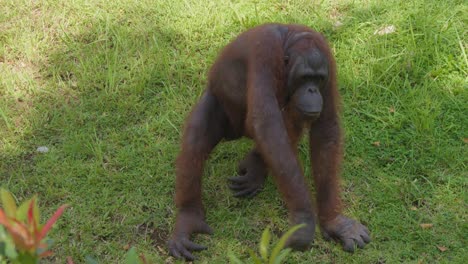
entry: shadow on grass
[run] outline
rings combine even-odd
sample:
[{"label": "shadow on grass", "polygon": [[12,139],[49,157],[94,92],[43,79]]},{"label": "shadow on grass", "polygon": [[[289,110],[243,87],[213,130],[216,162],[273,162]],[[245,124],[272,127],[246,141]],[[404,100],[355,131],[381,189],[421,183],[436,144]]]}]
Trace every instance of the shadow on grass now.
[{"label": "shadow on grass", "polygon": [[[44,91],[37,91],[31,98],[31,109],[23,119],[31,120],[29,130],[20,141],[24,150],[14,156],[10,155],[3,161],[2,178],[8,179],[7,185],[20,197],[27,197],[37,192],[42,200],[41,207],[51,206],[50,211],[60,204],[67,203],[71,206],[59,223],[60,228],[53,235],[58,245],[55,261],[63,260],[68,255],[72,255],[77,262],[83,261],[86,255],[98,256],[105,262],[124,254],[117,249],[136,243],[143,246],[142,251],[154,251],[150,255],[157,259],[166,255],[164,242],[172,225],[173,161],[178,148],[179,128],[189,107],[185,98],[196,98],[194,82],[181,82],[181,80],[199,79],[199,68],[192,68],[186,62],[177,59],[185,52],[182,48],[186,37],[158,21],[152,26],[131,21],[136,17],[105,17],[86,17],[81,30],[70,32],[61,32],[61,40],[56,47],[51,47],[47,63],[41,67],[37,81],[43,83]],[[35,151],[38,146],[47,146],[50,152],[41,154]]]}]

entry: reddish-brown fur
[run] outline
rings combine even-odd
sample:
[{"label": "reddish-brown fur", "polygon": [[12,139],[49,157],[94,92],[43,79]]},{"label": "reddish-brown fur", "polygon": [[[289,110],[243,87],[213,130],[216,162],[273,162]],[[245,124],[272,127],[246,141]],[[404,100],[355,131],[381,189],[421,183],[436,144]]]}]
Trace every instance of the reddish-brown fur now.
[{"label": "reddish-brown fur", "polygon": [[[211,151],[222,139],[231,140],[244,136],[251,138],[255,141],[255,147],[240,164],[239,173],[245,176],[234,177],[230,187],[237,192],[236,196],[254,196],[261,187],[266,176],[266,169],[270,169],[288,209],[291,224],[306,223],[306,227],[295,233],[288,243],[294,249],[304,249],[311,245],[314,235],[315,223],[312,202],[297,155],[297,145],[305,126],[309,131],[310,153],[315,185],[317,190],[317,204],[319,223],[326,238],[335,238],[341,240],[346,250],[353,251],[355,245],[362,247],[370,241],[367,229],[359,223],[342,215],[338,175],[342,157],[342,144],[338,110],[339,95],[337,90],[335,61],[326,41],[320,34],[305,26],[295,25],[268,24],[246,31],[224,48],[209,73],[207,90],[192,111],[186,123],[179,156],[176,163],[176,195],[175,200],[178,212],[175,228],[168,244],[170,253],[175,256],[193,259],[190,251],[206,249],[190,241],[190,235],[194,233],[212,233],[211,228],[206,224],[201,196],[201,178],[204,164]],[[304,118],[288,100],[287,81],[292,70],[285,60],[291,52],[304,53],[319,50],[328,60],[328,79],[322,92],[323,106],[319,118],[315,119]]]}]

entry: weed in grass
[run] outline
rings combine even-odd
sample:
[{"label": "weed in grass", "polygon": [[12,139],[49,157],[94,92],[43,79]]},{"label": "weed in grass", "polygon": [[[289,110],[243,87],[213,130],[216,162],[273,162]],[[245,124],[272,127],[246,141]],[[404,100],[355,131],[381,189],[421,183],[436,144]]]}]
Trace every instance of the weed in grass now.
[{"label": "weed in grass", "polygon": [[[207,70],[220,48],[248,27],[267,22],[302,23],[324,33],[332,46],[337,60],[346,144],[342,185],[348,214],[365,222],[373,233],[373,242],[365,250],[349,255],[318,237],[312,252],[291,253],[289,263],[416,263],[420,262],[463,263],[466,258],[466,183],[468,158],[466,152],[467,105],[466,6],[463,1],[265,1],[123,1],[51,1],[2,0],[0,16],[0,180],[21,200],[36,192],[41,196],[40,206],[66,203],[72,206],[51,235],[59,246],[54,257],[47,259],[48,263],[65,263],[65,256],[72,256],[75,262],[84,262],[87,255],[95,256],[102,263],[122,262],[124,258],[123,245],[133,244],[155,264],[168,260],[163,243],[173,221],[174,160],[177,152],[183,119],[203,90]],[[206,167],[203,198],[209,210],[208,221],[215,230],[213,238],[198,238],[210,249],[200,254],[200,263],[225,263],[229,250],[245,258],[248,246],[254,246],[267,224],[281,231],[287,227],[283,205],[271,179],[267,181],[264,192],[251,201],[238,201],[232,198],[224,179],[235,171],[235,163],[249,150],[251,142],[225,143],[216,149]],[[384,35],[374,35],[374,31],[393,24],[396,32]],[[300,151],[305,173],[310,174],[307,151]],[[36,153],[38,146],[48,146],[49,153]],[[162,235],[159,241],[151,239],[154,232]],[[419,224],[433,224],[432,228],[422,229]],[[141,225],[148,226],[148,232],[141,232]]]}]

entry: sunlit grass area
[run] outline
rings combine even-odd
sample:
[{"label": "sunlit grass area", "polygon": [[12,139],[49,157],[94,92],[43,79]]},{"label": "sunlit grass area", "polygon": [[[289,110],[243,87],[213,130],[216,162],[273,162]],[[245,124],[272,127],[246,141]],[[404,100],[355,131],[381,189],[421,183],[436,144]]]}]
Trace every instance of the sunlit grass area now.
[{"label": "sunlit grass area", "polygon": [[[312,27],[326,36],[336,56],[346,145],[342,177],[343,197],[347,214],[365,223],[372,232],[373,243],[353,254],[343,252],[340,245],[324,241],[319,234],[311,251],[292,254],[287,263],[464,263],[467,258],[467,174],[468,154],[467,28],[468,7],[464,1],[419,0],[415,1],[305,1],[220,1],[118,0],[114,1],[0,0],[0,182],[22,202],[37,192],[45,219],[62,203],[70,206],[49,235],[55,240],[55,255],[45,263],[64,263],[68,255],[78,263],[84,263],[86,256],[92,256],[101,263],[120,263],[131,245],[154,263],[176,263],[166,252],[165,244],[174,222],[174,164],[184,119],[204,89],[207,71],[220,49],[242,31],[265,22],[298,23]],[[269,178],[263,192],[253,199],[241,200],[233,198],[227,186],[227,177],[235,174],[236,164],[253,145],[249,140],[225,143],[217,147],[206,166],[203,193],[208,222],[215,231],[213,236],[198,236],[195,241],[208,246],[208,250],[197,254],[200,263],[227,263],[229,250],[243,259],[248,259],[248,249],[257,247],[263,229],[268,226],[276,236],[288,228],[287,214],[273,181]],[[306,174],[311,185],[307,145],[305,140],[299,150]],[[49,152],[41,153],[36,150],[43,145]]]}]

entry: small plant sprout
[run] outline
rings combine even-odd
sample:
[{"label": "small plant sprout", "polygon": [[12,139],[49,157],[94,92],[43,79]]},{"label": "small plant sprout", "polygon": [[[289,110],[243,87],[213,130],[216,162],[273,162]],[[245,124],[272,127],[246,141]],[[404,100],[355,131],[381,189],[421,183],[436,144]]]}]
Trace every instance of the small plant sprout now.
[{"label": "small plant sprout", "polygon": [[37,196],[33,196],[30,200],[23,202],[18,208],[11,193],[4,189],[0,189],[0,197],[2,208],[0,208],[0,261],[8,260],[12,263],[31,264],[38,263],[40,258],[49,256],[53,253],[50,251],[51,241],[46,238],[48,232],[63,213],[67,205],[63,205],[59,207],[48,221],[43,225],[39,223],[40,214],[37,202]]},{"label": "small plant sprout", "polygon": [[[301,224],[293,227],[284,234],[283,234],[270,253],[269,248],[271,240],[271,234],[269,228],[266,228],[263,232],[259,246],[260,258],[251,250],[248,251],[254,264],[279,264],[283,263],[283,261],[291,251],[291,248],[284,249],[287,241],[290,236],[299,229],[305,226],[305,224]],[[231,251],[229,255],[230,262],[234,264],[242,264],[246,263],[237,258]]]}]

